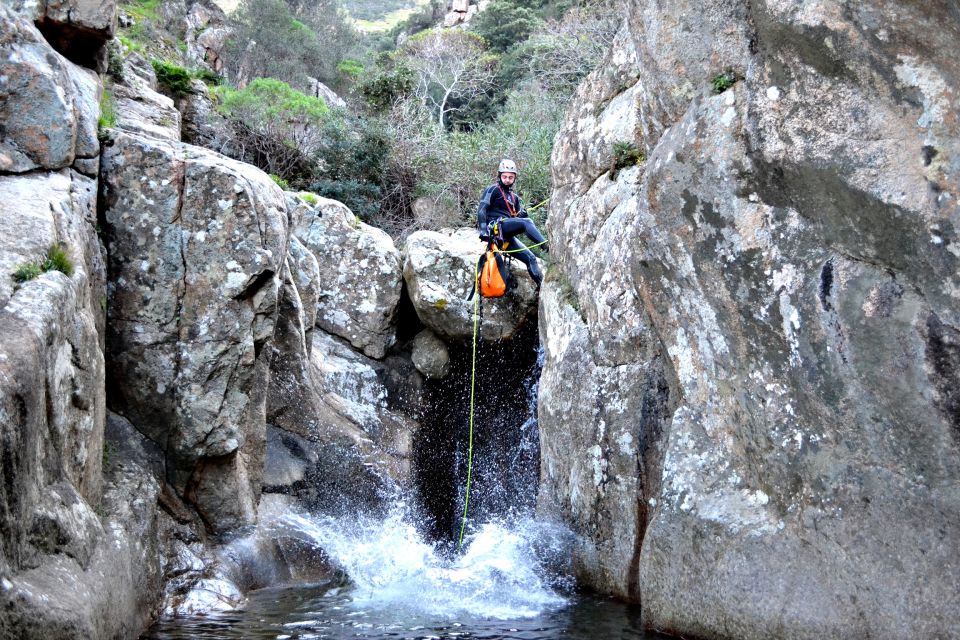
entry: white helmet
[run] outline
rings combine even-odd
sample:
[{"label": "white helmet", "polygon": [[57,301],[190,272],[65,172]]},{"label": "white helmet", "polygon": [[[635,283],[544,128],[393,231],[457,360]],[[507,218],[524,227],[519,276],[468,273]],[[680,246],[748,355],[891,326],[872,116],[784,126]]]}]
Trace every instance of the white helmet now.
[{"label": "white helmet", "polygon": [[507,172],[511,173],[518,174],[516,165],[513,160],[504,158],[500,162],[498,169],[498,175]]}]

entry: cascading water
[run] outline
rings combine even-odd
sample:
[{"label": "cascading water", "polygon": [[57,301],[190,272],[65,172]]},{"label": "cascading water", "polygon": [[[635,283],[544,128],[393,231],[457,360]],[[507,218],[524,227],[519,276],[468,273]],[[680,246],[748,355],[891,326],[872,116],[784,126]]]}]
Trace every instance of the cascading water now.
[{"label": "cascading water", "polygon": [[474,447],[474,477],[464,546],[457,551],[456,540],[461,521],[466,476],[469,370],[461,367],[445,385],[436,387],[434,416],[425,416],[412,496],[397,495],[386,517],[361,516],[350,518],[301,513],[282,507],[271,516],[262,513],[258,532],[229,546],[223,554],[240,573],[271,574],[267,584],[278,582],[268,559],[265,571],[254,567],[265,556],[285,556],[289,565],[300,566],[304,559],[325,569],[313,577],[291,575],[282,585],[251,591],[241,608],[188,619],[164,620],[151,631],[149,638],[171,640],[207,638],[642,638],[638,612],[624,605],[576,594],[569,564],[572,535],[562,527],[533,518],[539,470],[539,440],[536,417],[537,387],[544,358],[533,327],[511,345],[488,347],[478,360],[480,402],[477,407]]}]

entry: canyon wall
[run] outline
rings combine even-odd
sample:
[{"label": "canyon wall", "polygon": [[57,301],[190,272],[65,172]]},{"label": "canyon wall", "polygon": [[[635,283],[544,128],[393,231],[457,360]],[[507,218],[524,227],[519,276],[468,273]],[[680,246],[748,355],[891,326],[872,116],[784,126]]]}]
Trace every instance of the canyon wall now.
[{"label": "canyon wall", "polygon": [[960,66],[954,53],[960,27],[956,3],[783,1],[657,3],[635,0],[608,60],[581,85],[553,149],[554,190],[548,226],[554,260],[541,299],[541,335],[547,351],[539,401],[542,451],[540,510],[570,524],[580,536],[575,561],[584,582],[641,603],[646,626],[704,638],[960,637],[960,441],[960,244]]}]

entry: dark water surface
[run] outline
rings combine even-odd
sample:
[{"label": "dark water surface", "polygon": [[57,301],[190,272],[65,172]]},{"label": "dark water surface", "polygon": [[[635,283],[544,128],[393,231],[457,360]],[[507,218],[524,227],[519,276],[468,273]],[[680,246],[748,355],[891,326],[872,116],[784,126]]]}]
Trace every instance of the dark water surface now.
[{"label": "dark water surface", "polygon": [[567,604],[545,611],[534,617],[509,620],[471,616],[446,617],[407,611],[399,606],[386,610],[373,606],[356,606],[349,589],[299,586],[267,589],[251,593],[245,610],[196,618],[163,621],[154,626],[145,637],[151,640],[226,639],[284,640],[289,639],[409,639],[413,640],[494,639],[538,640],[543,639],[596,640],[611,639],[658,639],[664,636],[642,632],[638,607],[589,595],[571,596]]}]

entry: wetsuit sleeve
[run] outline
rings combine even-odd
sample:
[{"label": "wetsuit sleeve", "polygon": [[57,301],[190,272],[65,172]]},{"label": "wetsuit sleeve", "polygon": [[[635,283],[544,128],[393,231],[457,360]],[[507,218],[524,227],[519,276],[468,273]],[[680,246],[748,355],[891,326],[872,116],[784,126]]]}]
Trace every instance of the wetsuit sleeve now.
[{"label": "wetsuit sleeve", "polygon": [[491,201],[492,187],[488,187],[484,192],[480,200],[477,213],[477,228],[482,240],[487,237],[487,228],[488,218],[487,211]]}]

